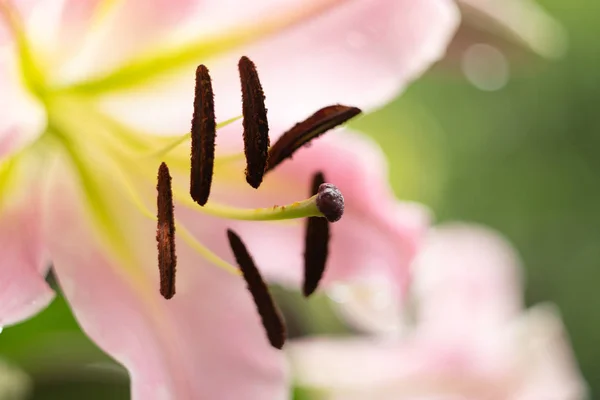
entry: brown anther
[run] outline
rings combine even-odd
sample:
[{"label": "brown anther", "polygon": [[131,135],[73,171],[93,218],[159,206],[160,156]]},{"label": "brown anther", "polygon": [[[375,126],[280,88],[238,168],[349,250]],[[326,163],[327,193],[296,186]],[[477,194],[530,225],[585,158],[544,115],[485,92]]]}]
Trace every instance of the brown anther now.
[{"label": "brown anther", "polygon": [[273,169],[286,159],[291,157],[300,148],[319,136],[354,117],[362,112],[359,108],[340,105],[333,105],[321,109],[283,134],[269,150],[267,172]]},{"label": "brown anther", "polygon": [[216,128],[216,121],[214,109],[214,97],[211,80],[208,69],[203,65],[199,65],[196,70],[196,79],[194,105],[194,109],[191,128],[191,160],[190,193],[192,199],[202,206],[207,203],[210,192],[213,172],[215,148]]},{"label": "brown anther", "polygon": [[262,182],[267,165],[268,151],[270,145],[267,115],[267,110],[264,103],[265,98],[255,65],[249,58],[242,56],[238,63],[242,90],[243,112],[243,127],[244,149],[247,163],[246,172],[246,181],[254,188],[258,188]]},{"label": "brown anther", "polygon": [[157,198],[157,207],[158,211],[157,216],[157,232],[156,237],[158,244],[158,261],[160,277],[160,293],[165,299],[169,299],[173,297],[175,293],[175,284],[176,264],[175,241],[174,209],[172,196],[171,177],[167,165],[163,162],[160,166],[158,171]]},{"label": "brown anther", "polygon": [[[328,256],[328,249],[330,237],[329,227],[329,223],[325,218],[319,217],[309,217],[306,226],[304,261],[304,272],[303,293],[305,297],[309,296],[316,290],[321,279],[324,273]],[[322,171],[314,175],[311,190],[311,195],[317,194],[325,181]]]},{"label": "brown anther", "polygon": [[285,342],[286,336],[286,330],[281,315],[270,294],[267,286],[263,280],[251,256],[239,236],[231,230],[227,230],[228,239],[232,250],[246,282],[249,291],[253,298],[270,343],[274,347],[278,349],[282,348]]}]

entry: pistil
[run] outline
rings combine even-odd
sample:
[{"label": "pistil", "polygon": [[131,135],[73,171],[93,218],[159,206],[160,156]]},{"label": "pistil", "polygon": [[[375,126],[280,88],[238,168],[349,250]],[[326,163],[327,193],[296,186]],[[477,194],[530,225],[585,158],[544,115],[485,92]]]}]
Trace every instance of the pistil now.
[{"label": "pistil", "polygon": [[[305,232],[304,269],[303,293],[305,297],[309,296],[316,290],[325,270],[329,247],[330,234],[329,225],[329,221],[322,218],[309,217],[307,220]],[[318,193],[325,184],[325,179],[323,173],[319,171],[313,178],[311,193]]]}]

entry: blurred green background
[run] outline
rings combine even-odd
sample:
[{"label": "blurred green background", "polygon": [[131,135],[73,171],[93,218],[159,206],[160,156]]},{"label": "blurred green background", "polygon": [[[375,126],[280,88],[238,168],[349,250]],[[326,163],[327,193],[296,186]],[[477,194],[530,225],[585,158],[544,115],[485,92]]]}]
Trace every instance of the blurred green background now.
[{"label": "blurred green background", "polygon": [[[463,220],[484,223],[501,231],[517,246],[527,266],[526,298],[529,304],[551,301],[559,305],[581,367],[594,393],[600,393],[600,315],[597,288],[600,282],[600,91],[600,2],[592,0],[540,0],[568,28],[570,43],[569,51],[563,59],[550,62],[538,59],[526,65],[511,65],[511,79],[502,90],[487,93],[474,87],[459,73],[438,68],[412,86],[407,93],[383,109],[357,122],[354,126],[376,138],[388,153],[392,183],[399,197],[424,202],[435,211],[438,221]],[[58,299],[51,307],[32,320],[2,332],[0,354],[29,372],[34,382],[34,399],[64,399],[85,397],[89,399],[128,399],[127,376],[88,341],[78,329],[64,301]]]}]

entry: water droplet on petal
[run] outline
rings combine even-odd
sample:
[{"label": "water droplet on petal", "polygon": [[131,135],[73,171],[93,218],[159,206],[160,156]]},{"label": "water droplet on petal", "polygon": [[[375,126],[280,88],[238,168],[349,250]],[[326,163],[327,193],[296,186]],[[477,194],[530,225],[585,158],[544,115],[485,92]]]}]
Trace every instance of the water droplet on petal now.
[{"label": "water droplet on petal", "polygon": [[468,81],[480,90],[489,91],[495,91],[504,87],[508,82],[510,74],[508,61],[503,53],[495,47],[485,44],[476,44],[469,47],[464,53],[462,59],[462,70]]}]

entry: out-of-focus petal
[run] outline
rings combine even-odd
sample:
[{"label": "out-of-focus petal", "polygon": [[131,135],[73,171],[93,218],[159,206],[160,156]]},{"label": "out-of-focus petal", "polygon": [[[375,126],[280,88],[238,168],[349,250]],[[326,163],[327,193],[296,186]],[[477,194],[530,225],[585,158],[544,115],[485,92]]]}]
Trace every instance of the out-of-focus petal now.
[{"label": "out-of-focus petal", "polygon": [[32,52],[35,56],[37,62],[44,66],[44,72],[50,72],[54,67],[61,68],[63,61],[82,49],[81,45],[92,27],[94,13],[102,1],[98,0],[14,0],[10,3],[15,6],[19,16],[22,21],[29,44],[34,47]]},{"label": "out-of-focus petal", "polygon": [[[237,65],[240,55],[247,55],[256,63],[265,92],[270,120],[290,124],[301,120],[323,106],[339,103],[357,106],[369,111],[385,104],[444,55],[446,46],[451,39],[459,21],[459,14],[454,2],[445,0],[353,0],[340,1],[317,15],[220,57],[197,61],[207,65],[214,80],[216,111],[219,121],[241,114],[240,89]],[[184,132],[189,129],[188,121],[192,112],[195,65],[191,65],[179,78],[169,79],[163,76],[151,90],[163,94],[154,98],[147,89],[130,96],[125,94],[106,100],[107,108],[127,122],[155,132]],[[295,7],[309,7],[322,2],[316,0],[309,3],[296,1],[259,3],[260,15],[253,15],[254,3],[249,7],[235,5],[240,9],[232,13],[232,18],[241,18],[240,25],[256,23]],[[198,26],[215,26],[208,5],[207,22],[203,24],[203,14],[199,14]],[[119,112],[126,103],[127,113]]]},{"label": "out-of-focus petal", "polygon": [[333,309],[348,323],[359,330],[374,334],[394,336],[399,335],[405,327],[402,318],[403,306],[396,298],[397,289],[386,275],[377,276],[373,275],[366,278],[360,278],[347,282],[333,283],[327,290],[327,294],[334,303]]},{"label": "out-of-focus petal", "polygon": [[236,399],[284,399],[288,397],[283,355],[269,345],[252,300],[241,277],[232,275],[205,262],[183,242],[177,240],[177,284],[175,297],[168,301],[159,295],[159,278],[156,256],[149,249],[156,248],[155,238],[156,224],[146,219],[115,192],[113,196],[121,207],[114,212],[139,264],[133,265],[118,263],[105,250],[91,226],[79,192],[73,187],[67,170],[60,169],[52,181],[45,231],[61,287],[84,331],[103,349],[128,369],[132,383],[132,399],[190,399],[203,398]]},{"label": "out-of-focus petal", "polygon": [[36,46],[36,55],[43,57],[41,61],[55,65],[54,72],[59,75],[51,77],[61,83],[70,83],[79,79],[84,79],[106,73],[126,62],[126,60],[148,51],[150,47],[162,42],[184,21],[198,1],[194,0],[120,0],[114,1],[92,0],[42,0],[32,4],[21,5],[28,32]]},{"label": "out-of-focus petal", "polygon": [[402,399],[453,400],[506,397],[488,397],[490,388],[485,382],[480,382],[462,371],[460,365],[455,366],[443,360],[443,355],[416,342],[397,340],[381,340],[349,338],[318,338],[292,342],[287,349],[296,383],[303,386],[323,391],[326,399],[337,400],[347,399],[358,400],[376,399],[391,400]]},{"label": "out-of-focus petal", "polygon": [[483,31],[490,31],[507,37],[525,45],[535,52],[545,57],[553,58],[562,56],[566,49],[567,41],[565,29],[534,0],[456,0],[463,9],[464,20],[466,25],[472,25],[476,28]]},{"label": "out-of-focus petal", "polygon": [[[458,14],[452,2],[435,0],[379,0],[357,1],[344,2],[315,18],[242,50],[258,66],[271,115],[286,122],[294,122],[324,106],[337,103],[354,105],[369,110],[384,105],[403,90],[410,82],[421,75],[434,62],[443,56],[459,20]],[[219,101],[223,110],[238,109],[239,105],[235,82],[236,66],[235,61],[235,57],[227,57],[217,65],[218,74],[215,78],[215,87],[222,96],[228,96]]]},{"label": "out-of-focus petal", "polygon": [[524,400],[551,399],[579,400],[586,398],[587,388],[577,368],[566,339],[562,324],[554,311],[546,306],[537,306],[496,332],[499,342],[504,342],[505,347],[500,348],[501,358],[488,360],[478,347],[443,348],[421,337],[400,337],[395,340],[324,338],[294,341],[288,348],[288,352],[297,384],[324,391],[327,399],[437,399],[451,400],[464,399],[501,399]]},{"label": "out-of-focus petal", "polygon": [[[326,399],[442,399],[447,400],[470,399],[506,399],[519,400],[558,399],[579,400],[585,398],[587,389],[572,354],[561,322],[556,311],[545,305],[534,307],[520,316],[517,312],[521,302],[518,296],[519,284],[515,269],[517,264],[510,246],[494,232],[477,226],[450,224],[432,232],[416,262],[416,287],[418,319],[416,327],[393,339],[325,339],[296,341],[288,349],[298,384],[325,391]],[[444,318],[444,309],[449,315],[438,324],[427,318]],[[508,296],[517,294],[516,299],[511,301]]]},{"label": "out-of-focus petal", "polygon": [[[324,284],[373,277],[385,277],[394,284],[389,301],[399,301],[405,291],[408,280],[408,266],[414,255],[428,225],[427,213],[422,209],[398,202],[388,184],[385,160],[380,148],[370,139],[347,131],[331,133],[315,141],[310,147],[299,150],[292,160],[285,161],[266,177],[259,191],[255,191],[243,182],[243,163],[232,166],[232,172],[239,176],[240,184],[223,187],[224,179],[216,179],[213,199],[241,207],[265,207],[288,204],[309,197],[311,179],[316,172],[323,171],[326,181],[336,185],[345,197],[345,212],[341,220],[331,225],[331,239],[328,265],[323,280]],[[271,278],[297,286],[302,276],[304,244],[304,221],[261,223],[240,221],[232,223],[246,240],[261,268]],[[223,135],[234,134],[225,128]],[[202,242],[211,241],[211,237],[205,237]]]},{"label": "out-of-focus petal", "polygon": [[0,276],[0,327],[17,323],[34,315],[46,307],[54,299],[54,293],[45,281],[45,274],[49,266],[42,239],[40,221],[41,211],[39,182],[34,182],[26,175],[26,171],[17,166],[13,166],[13,172],[21,178],[17,187],[8,188],[4,184],[0,204]]},{"label": "out-of-focus petal", "polygon": [[11,44],[0,46],[0,108],[3,112],[0,121],[0,160],[19,150],[39,137],[43,132],[46,122],[46,116],[41,104],[28,93],[23,84],[16,65],[17,61]]},{"label": "out-of-focus petal", "polygon": [[[292,341],[287,350],[291,362],[293,375],[298,385],[303,386],[352,392],[357,390],[378,389],[383,385],[398,378],[398,374],[405,365],[408,357],[400,357],[404,352],[411,349],[397,341],[377,341],[368,339],[348,338],[315,338]],[[372,391],[375,396],[379,391]]]},{"label": "out-of-focus petal", "polygon": [[518,314],[522,306],[519,260],[509,244],[495,232],[489,229],[472,225],[450,224],[436,228],[430,233],[413,266],[414,276],[414,292],[417,304],[419,328],[430,334],[451,340],[455,339],[468,341],[474,338],[493,337],[497,330]]},{"label": "out-of-focus petal", "polygon": [[548,305],[539,305],[530,309],[521,318],[515,331],[516,340],[519,345],[515,346],[515,358],[520,361],[520,369],[516,374],[516,379],[521,381],[521,385],[514,398],[516,400],[528,400],[557,398],[567,400],[579,400],[587,397],[587,386],[579,371],[559,315],[554,306]]}]

